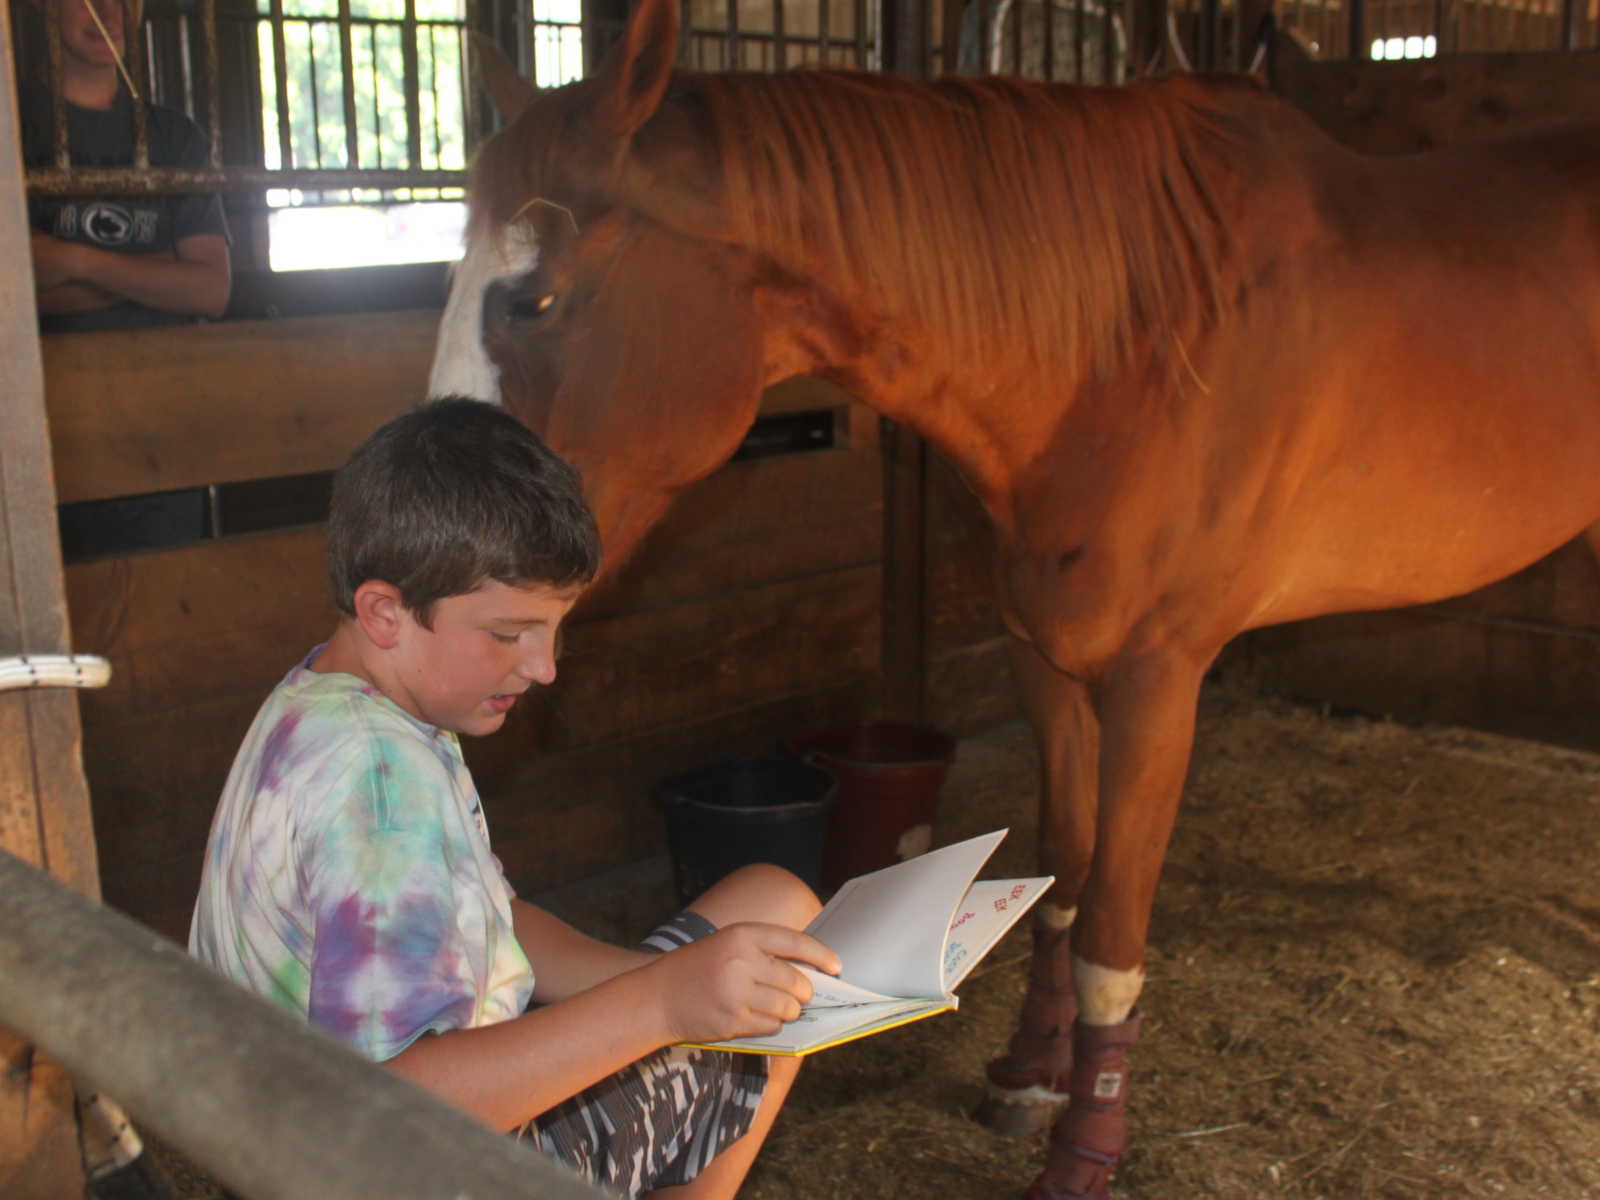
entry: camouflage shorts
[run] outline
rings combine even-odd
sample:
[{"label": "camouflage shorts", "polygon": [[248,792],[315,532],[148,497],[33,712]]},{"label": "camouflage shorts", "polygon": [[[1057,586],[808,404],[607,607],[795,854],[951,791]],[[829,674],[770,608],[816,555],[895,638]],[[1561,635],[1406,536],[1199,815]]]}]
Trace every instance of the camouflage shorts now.
[{"label": "camouflage shorts", "polygon": [[[603,1189],[628,1197],[693,1180],[722,1150],[750,1130],[768,1075],[764,1056],[672,1046],[657,1051],[583,1091],[530,1122],[516,1136],[536,1140],[542,1150]],[[713,925],[695,913],[683,912],[657,928],[641,944],[642,949],[664,953],[714,931]]]}]

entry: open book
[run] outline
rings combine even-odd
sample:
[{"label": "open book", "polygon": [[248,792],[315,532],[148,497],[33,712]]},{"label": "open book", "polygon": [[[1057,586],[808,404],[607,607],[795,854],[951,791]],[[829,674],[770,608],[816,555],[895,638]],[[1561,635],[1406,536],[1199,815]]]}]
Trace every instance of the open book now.
[{"label": "open book", "polygon": [[716,1048],[792,1056],[807,1054],[958,1007],[954,989],[1053,882],[1053,877],[979,881],[974,878],[1008,831],[999,830],[854,878],[842,886],[805,931],[834,949],[843,965],[837,978],[795,964],[813,983],[814,997],[796,1020],[786,1024],[776,1035],[716,1042]]}]

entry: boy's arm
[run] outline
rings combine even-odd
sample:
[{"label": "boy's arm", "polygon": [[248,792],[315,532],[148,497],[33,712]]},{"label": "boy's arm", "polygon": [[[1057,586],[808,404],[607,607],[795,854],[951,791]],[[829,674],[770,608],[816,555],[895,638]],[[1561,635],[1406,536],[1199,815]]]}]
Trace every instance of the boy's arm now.
[{"label": "boy's arm", "polygon": [[811,993],[810,984],[787,960],[803,961],[831,973],[839,966],[831,951],[803,933],[778,926],[751,923],[732,926],[666,954],[642,956],[645,965],[620,973],[565,1001],[538,1008],[501,1023],[422,1036],[385,1065],[498,1131],[512,1130],[607,1075],[661,1047],[683,1041],[706,1042],[775,1033],[783,1022],[794,1019]]},{"label": "boy's arm", "polygon": [[514,897],[511,904],[516,937],[534,970],[535,984],[534,999],[543,1005],[568,999],[622,973],[645,964],[655,956],[614,946],[587,936],[553,915],[527,902]]}]

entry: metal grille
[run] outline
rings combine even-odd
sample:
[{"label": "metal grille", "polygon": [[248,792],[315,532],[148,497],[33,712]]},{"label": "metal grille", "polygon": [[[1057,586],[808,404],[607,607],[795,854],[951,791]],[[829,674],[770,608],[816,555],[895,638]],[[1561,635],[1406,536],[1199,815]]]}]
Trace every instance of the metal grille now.
[{"label": "metal grille", "polygon": [[[1293,36],[1312,57],[1326,60],[1353,57],[1392,59],[1492,52],[1577,50],[1600,47],[1600,0],[1278,0],[1274,7],[1279,28]],[[1245,30],[1243,41],[1235,42],[1236,4],[1231,0],[1173,0],[1170,34],[1186,60],[1197,69],[1247,67],[1253,31]]]},{"label": "metal grille", "polygon": [[962,74],[989,73],[1017,75],[1040,80],[1088,84],[1113,84],[1127,77],[1129,48],[1126,25],[1119,0],[972,0],[961,16],[956,61]]},{"label": "metal grille", "polygon": [[[43,193],[299,189],[303,196],[362,200],[450,196],[464,185],[467,154],[484,127],[467,85],[464,31],[479,8],[486,26],[515,30],[523,70],[544,87],[577,79],[619,33],[619,22],[583,18],[584,0],[151,0],[143,34],[130,52],[132,77],[158,101],[186,110],[214,137],[211,167],[196,170],[70,169],[62,154],[55,166],[28,171],[29,189]],[[1377,56],[1600,48],[1600,0],[1277,0],[1277,21],[1316,57]],[[970,0],[933,51],[946,70],[994,72],[1089,84],[1118,83],[1143,67],[1129,62],[1129,0]],[[697,69],[774,71],[806,66],[880,67],[879,0],[684,0],[686,24],[680,60]],[[1239,0],[1170,0],[1165,45],[1166,65],[1228,70],[1249,67],[1253,48],[1236,27]],[[228,141],[219,137],[223,108],[219,74],[245,96],[228,119]],[[934,25],[946,14],[931,0]]]}]

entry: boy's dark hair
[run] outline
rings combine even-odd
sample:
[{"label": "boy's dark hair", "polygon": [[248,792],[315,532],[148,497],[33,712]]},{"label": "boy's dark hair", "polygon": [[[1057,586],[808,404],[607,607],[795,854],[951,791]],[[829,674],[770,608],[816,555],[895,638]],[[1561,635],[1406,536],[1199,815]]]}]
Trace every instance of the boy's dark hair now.
[{"label": "boy's dark hair", "polygon": [[354,616],[354,592],[364,581],[381,580],[397,587],[408,610],[428,628],[433,604],[444,598],[471,591],[490,579],[514,586],[533,584],[564,587],[588,583],[600,565],[599,536],[575,470],[503,409],[477,400],[449,398],[431,401],[379,427],[334,477],[328,531],[329,570],[335,604],[345,615]]}]

